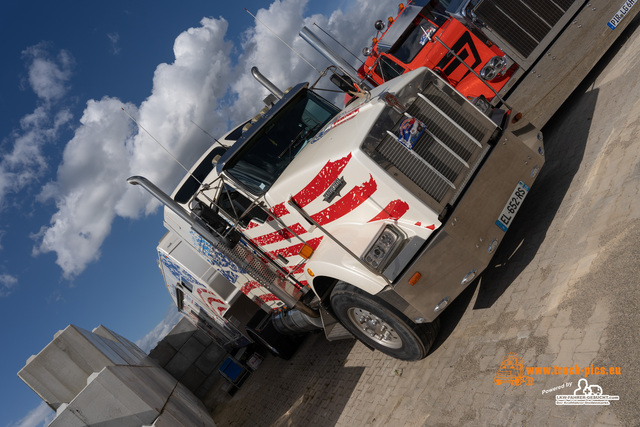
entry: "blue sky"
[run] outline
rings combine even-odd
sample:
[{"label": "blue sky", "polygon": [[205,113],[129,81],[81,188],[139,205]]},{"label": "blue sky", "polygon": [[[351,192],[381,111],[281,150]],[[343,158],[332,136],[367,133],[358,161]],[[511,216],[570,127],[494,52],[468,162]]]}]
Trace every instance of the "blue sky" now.
[{"label": "blue sky", "polygon": [[170,193],[182,174],[176,164],[120,110],[122,106],[184,163],[190,165],[210,143],[209,138],[193,125],[192,121],[216,136],[257,111],[266,92],[248,73],[253,64],[282,88],[314,78],[314,72],[244,11],[245,6],[319,67],[326,63],[296,35],[302,26],[317,23],[336,36],[353,51],[358,53],[374,33],[372,22],[396,13],[397,1],[334,0],[316,1],[301,0],[225,2],[201,1],[177,2],[112,2],[24,1],[3,5],[0,24],[3,77],[0,82],[0,302],[2,357],[0,376],[1,426],[40,426],[52,413],[16,375],[30,355],[38,353],[53,337],[54,333],[71,323],[89,330],[101,324],[147,348],[177,320],[156,263],[155,246],[164,233],[160,209],[148,195],[124,182],[129,175],[143,174]]}]

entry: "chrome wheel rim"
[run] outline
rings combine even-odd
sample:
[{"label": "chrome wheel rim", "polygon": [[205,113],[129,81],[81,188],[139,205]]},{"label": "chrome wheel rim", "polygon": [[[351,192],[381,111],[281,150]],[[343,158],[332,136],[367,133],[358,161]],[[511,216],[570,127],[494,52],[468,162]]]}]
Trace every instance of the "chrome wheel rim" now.
[{"label": "chrome wheel rim", "polygon": [[350,308],[348,311],[348,315],[351,322],[368,337],[375,342],[389,348],[397,349],[402,347],[402,341],[397,332],[392,327],[379,317],[367,310],[360,308]]}]

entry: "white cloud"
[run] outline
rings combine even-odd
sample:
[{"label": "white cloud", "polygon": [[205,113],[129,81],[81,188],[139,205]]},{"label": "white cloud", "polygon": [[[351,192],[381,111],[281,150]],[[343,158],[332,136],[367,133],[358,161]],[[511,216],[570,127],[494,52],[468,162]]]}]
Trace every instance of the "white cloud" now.
[{"label": "white cloud", "polygon": [[161,322],[157,325],[147,334],[136,342],[137,346],[147,353],[155,347],[157,343],[165,337],[173,328],[183,316],[177,309],[172,303]]},{"label": "white cloud", "polygon": [[[262,107],[261,100],[267,92],[250,75],[250,66],[257,65],[266,76],[284,89],[300,81],[316,79],[317,74],[259,23],[245,32],[237,64],[233,60],[239,48],[225,39],[228,23],[222,18],[203,18],[199,27],[189,29],[178,36],[174,44],[175,61],[170,64],[160,64],[154,73],[152,94],[138,107],[129,104],[126,109],[156,138],[188,168],[212,142],[192,121],[214,135],[219,135],[231,125],[245,120]],[[129,175],[144,175],[169,194],[185,172],[146,133],[132,126],[116,99],[106,97],[101,100],[88,102],[79,127],[65,149],[63,162],[58,168],[56,181],[45,185],[39,197],[40,201],[54,200],[57,209],[48,226],[44,226],[36,236],[35,253],[54,252],[65,277],[72,278],[80,274],[89,263],[99,258],[101,246],[116,215],[127,218],[135,218],[154,211],[159,204],[140,188],[128,185],[125,180]],[[336,11],[329,17],[318,15],[304,17],[307,0],[277,0],[267,9],[258,10],[257,16],[291,45],[316,64],[325,64],[324,60],[297,35],[303,24],[309,26],[316,22],[335,35],[352,49],[358,52],[372,35],[367,31],[354,33],[354,25],[373,21],[396,7],[392,1],[371,3],[359,0],[346,12]]]},{"label": "white cloud", "polygon": [[59,136],[61,129],[71,121],[72,115],[68,110],[64,109],[59,111],[52,117],[48,108],[41,105],[36,108],[33,113],[23,117],[20,123],[21,128],[13,132],[9,138],[13,145],[7,152],[0,157],[0,207],[4,206],[6,197],[10,193],[18,193],[30,185],[38,184],[49,168],[43,149],[46,144],[52,142]]},{"label": "white cloud", "polygon": [[[283,90],[300,81],[314,82],[320,76],[306,61],[320,71],[330,64],[313,48],[297,35],[305,25],[356,68],[360,65],[352,55],[346,52],[314,25],[314,23],[332,35],[351,51],[358,54],[373,36],[373,22],[381,17],[387,16],[397,10],[397,3],[392,1],[371,2],[366,0],[356,0],[347,11],[338,9],[328,17],[317,14],[310,16],[304,16],[308,0],[280,0],[272,3],[268,9],[261,9],[255,15],[259,22],[245,32],[239,66],[242,71],[231,87],[238,99],[233,106],[235,113],[239,115],[243,112],[255,110],[257,98],[256,93],[268,93],[248,72],[253,65],[257,65],[262,73],[275,84]],[[322,87],[336,88],[330,84],[326,84]],[[295,53],[285,45],[283,41],[293,49]],[[325,97],[332,98],[328,92]]]},{"label": "white cloud", "polygon": [[37,407],[32,410],[20,420],[16,423],[8,425],[10,427],[45,427],[51,423],[55,417],[55,413],[45,402],[41,402]]},{"label": "white cloud", "polygon": [[[233,77],[230,55],[232,44],[224,39],[228,25],[224,19],[203,18],[200,27],[187,30],[178,36],[174,44],[174,64],[160,64],[154,74],[152,94],[140,106],[138,121],[188,168],[212,142],[191,121],[206,129],[215,129],[219,132],[226,129],[226,117],[215,113],[219,99],[224,96]],[[130,173],[145,176],[170,193],[184,172],[174,160],[144,132],[140,132],[127,143],[130,151]],[[158,205],[139,189],[129,186],[127,193],[116,206],[116,212],[123,217],[137,217],[143,209],[146,214],[150,212]]]},{"label": "white cloud", "polygon": [[111,52],[114,56],[120,53],[121,49],[118,44],[120,39],[120,35],[116,32],[117,33],[108,33],[107,36],[111,45]]},{"label": "white cloud", "polygon": [[30,85],[38,97],[46,101],[55,101],[60,99],[65,95],[69,88],[67,84],[71,76],[74,63],[74,58],[68,51],[62,50],[54,57],[49,51],[49,46],[45,43],[40,43],[26,49],[22,53],[29,63],[28,80]]},{"label": "white cloud", "polygon": [[7,194],[17,194],[27,187],[38,184],[48,170],[48,162],[43,150],[45,145],[54,141],[59,137],[61,131],[72,120],[72,115],[68,109],[59,107],[54,111],[54,104],[66,94],[74,62],[73,58],[67,51],[61,51],[56,55],[50,52],[50,47],[44,42],[25,49],[23,55],[27,62],[29,84],[38,98],[38,105],[33,112],[20,119],[20,128],[13,131],[7,140],[10,148],[0,156],[0,208],[5,206]]},{"label": "white cloud", "polygon": [[[73,138],[66,146],[62,163],[58,169],[56,181],[45,185],[39,197],[40,201],[54,200],[58,209],[47,226],[43,227],[35,237],[37,242],[33,253],[56,252],[58,265],[62,268],[65,277],[72,278],[84,270],[87,264],[99,258],[101,244],[109,233],[115,215],[131,218],[154,211],[158,203],[140,190],[126,183],[126,177],[143,174],[169,193],[183,173],[175,162],[145,133],[136,129],[131,121],[121,110],[122,103],[116,99],[106,97],[99,101],[89,101]],[[160,64],[155,73],[152,95],[138,108],[131,104],[124,108],[188,167],[211,142],[191,123],[191,119],[206,129],[226,126],[222,118],[211,114],[217,106],[217,99],[225,95],[232,73],[229,54],[232,46],[223,39],[227,28],[227,21],[204,18],[201,27],[189,29],[177,38],[174,47],[176,61],[172,64]]]},{"label": "white cloud", "polygon": [[[37,236],[38,244],[34,250],[34,254],[53,251],[57,253],[57,263],[62,269],[65,277],[71,278],[80,273],[86,265],[98,258],[100,245],[109,233],[115,214],[114,207],[127,190],[126,177],[129,173],[128,154],[125,142],[131,135],[132,129],[130,121],[122,112],[122,103],[115,99],[106,97],[98,101],[93,100],[89,101],[80,122],[81,126],[76,130],[74,138],[67,143],[63,155],[63,160],[58,169],[57,182],[46,184],[37,199],[41,202],[54,200],[58,210],[51,219],[49,226],[43,228]],[[126,109],[136,111],[135,106],[127,104]]]},{"label": "white cloud", "polygon": [[11,275],[7,274],[0,274],[0,298],[9,296],[12,292],[18,282],[17,278]]}]

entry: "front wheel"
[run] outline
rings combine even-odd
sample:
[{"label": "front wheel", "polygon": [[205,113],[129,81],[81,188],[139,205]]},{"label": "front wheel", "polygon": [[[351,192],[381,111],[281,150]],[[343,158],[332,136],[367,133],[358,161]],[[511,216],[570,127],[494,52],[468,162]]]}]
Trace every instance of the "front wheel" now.
[{"label": "front wheel", "polygon": [[330,299],[331,305],[335,315],[341,322],[354,336],[367,345],[395,358],[408,361],[419,360],[425,357],[433,343],[439,329],[439,319],[427,324],[417,324],[413,322],[397,310],[382,300],[344,282],[338,282],[332,292]]}]

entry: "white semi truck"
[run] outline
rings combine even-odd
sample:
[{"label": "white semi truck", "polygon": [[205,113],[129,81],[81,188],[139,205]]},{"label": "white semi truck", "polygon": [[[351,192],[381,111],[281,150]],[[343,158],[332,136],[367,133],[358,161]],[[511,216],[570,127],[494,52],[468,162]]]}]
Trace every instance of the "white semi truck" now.
[{"label": "white semi truck", "polygon": [[[370,90],[361,88],[356,100],[341,110],[320,96],[313,84],[301,83],[283,92],[255,70],[254,75],[273,93],[263,111],[251,121],[235,129],[204,153],[170,196],[142,177],[130,177],[129,183],[142,185],[165,205],[165,223],[170,235],[159,246],[160,259],[178,264],[193,274],[186,257],[196,257],[233,285],[226,293],[245,296],[259,305],[268,315],[254,331],[268,324],[280,332],[294,334],[323,327],[329,339],[340,332],[339,324],[366,345],[399,359],[415,361],[426,356],[439,330],[439,315],[487,266],[518,212],[545,161],[542,135],[536,124],[545,122],[581,80],[564,73],[562,88],[550,87],[561,95],[537,94],[528,105],[516,94],[512,97],[520,114],[503,106],[472,103],[429,68],[418,68]],[[565,42],[563,35],[572,21],[563,17],[554,42],[538,53],[542,61],[550,49]],[[230,307],[235,303],[204,278],[200,283],[212,292]],[[168,239],[190,248],[183,256],[168,249]],[[590,69],[600,56],[576,61]],[[189,280],[177,273],[170,281],[181,283]],[[548,101],[548,111],[540,112],[541,98]],[[209,304],[201,291],[196,297],[203,306]],[[520,84],[524,91],[531,85],[526,77]],[[603,16],[600,24],[606,26],[610,17]],[[177,285],[184,296],[187,286]]]}]

